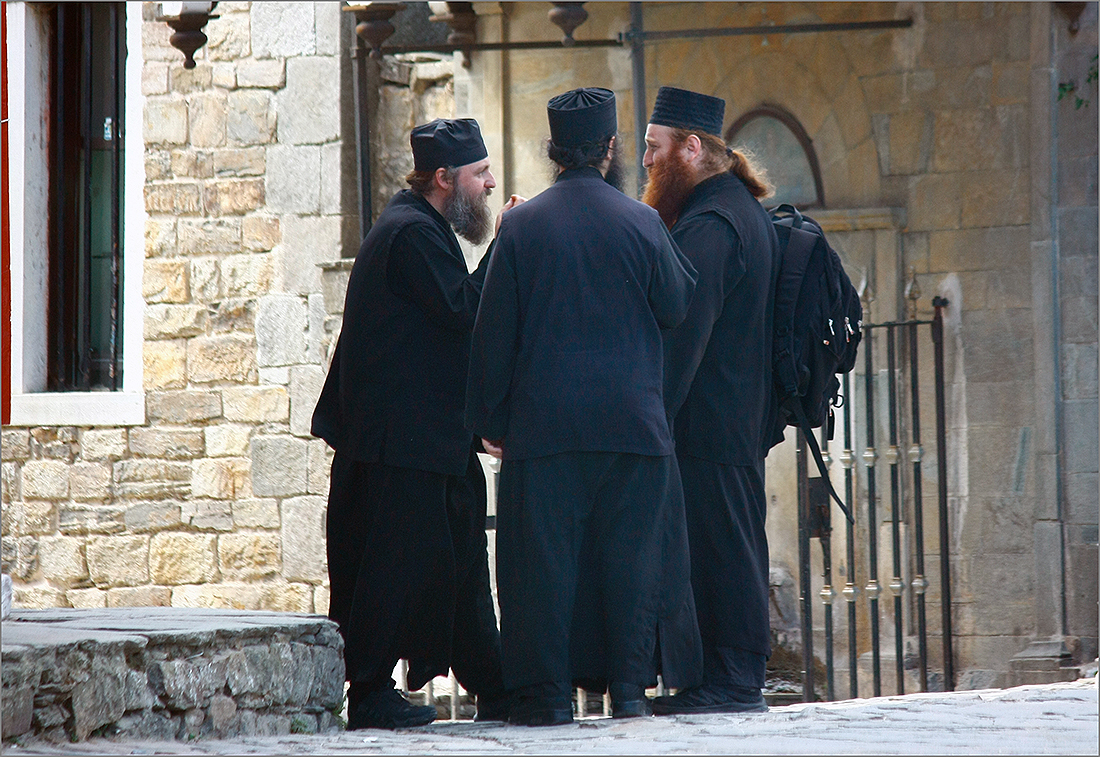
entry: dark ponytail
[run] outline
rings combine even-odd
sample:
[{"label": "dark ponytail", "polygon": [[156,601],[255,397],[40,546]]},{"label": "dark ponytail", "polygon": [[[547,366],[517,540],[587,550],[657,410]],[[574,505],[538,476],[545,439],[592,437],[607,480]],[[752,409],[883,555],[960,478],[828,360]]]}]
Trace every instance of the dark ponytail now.
[{"label": "dark ponytail", "polygon": [[611,141],[617,135],[611,134],[600,140],[585,143],[579,146],[571,147],[561,147],[551,141],[547,142],[547,153],[549,158],[562,169],[567,170],[591,166],[597,167],[603,163],[607,156]]}]

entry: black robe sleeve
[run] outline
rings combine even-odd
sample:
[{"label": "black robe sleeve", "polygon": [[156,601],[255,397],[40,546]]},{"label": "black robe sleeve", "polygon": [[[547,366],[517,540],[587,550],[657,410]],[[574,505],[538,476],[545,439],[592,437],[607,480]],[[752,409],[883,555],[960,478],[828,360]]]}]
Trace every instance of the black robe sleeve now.
[{"label": "black robe sleeve", "polygon": [[514,369],[519,328],[519,301],[514,262],[509,243],[505,242],[494,251],[485,276],[484,293],[473,331],[467,389],[466,425],[477,436],[493,442],[500,442],[507,432],[509,417],[507,402]]},{"label": "black robe sleeve", "polygon": [[448,253],[448,242],[436,228],[427,224],[410,224],[400,231],[394,240],[387,263],[387,281],[392,292],[417,304],[435,324],[443,328],[468,332],[473,328],[490,253],[486,252],[477,269],[472,273],[468,272],[463,258]]},{"label": "black robe sleeve", "polygon": [[682,252],[666,229],[663,224],[658,224],[661,234],[658,240],[658,252],[653,276],[647,294],[655,318],[660,326],[665,329],[675,328],[682,322],[688,313],[696,281],[696,270],[689,258]]},{"label": "black robe sleeve", "polygon": [[[693,264],[698,273],[694,295],[686,316],[677,328],[664,332],[666,408],[673,419],[685,400],[708,345],[713,327],[721,315],[728,295],[742,279],[746,270],[743,248],[734,228],[710,212],[688,219],[687,225],[674,227],[674,236],[681,250]],[[734,359],[748,359],[752,356],[730,356]]]}]

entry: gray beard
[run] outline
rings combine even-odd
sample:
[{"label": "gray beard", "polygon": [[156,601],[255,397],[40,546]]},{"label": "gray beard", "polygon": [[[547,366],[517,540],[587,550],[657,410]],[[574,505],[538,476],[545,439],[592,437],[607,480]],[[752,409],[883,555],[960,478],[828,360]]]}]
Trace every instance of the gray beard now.
[{"label": "gray beard", "polygon": [[481,245],[488,237],[492,222],[492,216],[487,203],[488,193],[471,196],[458,187],[445,201],[442,214],[457,234],[475,245]]}]

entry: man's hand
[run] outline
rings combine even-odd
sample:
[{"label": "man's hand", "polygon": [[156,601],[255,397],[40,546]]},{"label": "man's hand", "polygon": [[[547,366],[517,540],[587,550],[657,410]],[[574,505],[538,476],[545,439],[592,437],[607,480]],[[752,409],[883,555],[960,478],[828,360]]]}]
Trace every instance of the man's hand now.
[{"label": "man's hand", "polygon": [[502,447],[486,439],[482,439],[483,446],[487,454],[497,459],[502,460],[502,453],[503,455]]},{"label": "man's hand", "polygon": [[526,198],[513,194],[512,193],[508,202],[504,204],[496,219],[495,224],[494,235],[498,233],[501,223],[503,214],[507,211],[520,204],[526,202]]}]

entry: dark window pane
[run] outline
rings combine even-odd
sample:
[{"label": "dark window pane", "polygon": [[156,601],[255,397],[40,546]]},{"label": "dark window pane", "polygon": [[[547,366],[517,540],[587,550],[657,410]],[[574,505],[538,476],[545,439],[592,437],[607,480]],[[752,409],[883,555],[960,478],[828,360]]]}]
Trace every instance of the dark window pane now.
[{"label": "dark window pane", "polygon": [[54,6],[52,19],[54,28],[51,51],[50,192],[49,389],[59,391],[117,389],[121,384],[121,204],[124,37],[125,10],[122,3],[67,3]]}]

